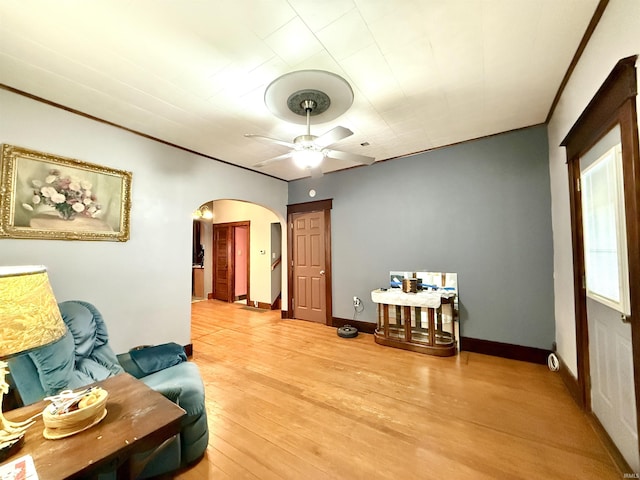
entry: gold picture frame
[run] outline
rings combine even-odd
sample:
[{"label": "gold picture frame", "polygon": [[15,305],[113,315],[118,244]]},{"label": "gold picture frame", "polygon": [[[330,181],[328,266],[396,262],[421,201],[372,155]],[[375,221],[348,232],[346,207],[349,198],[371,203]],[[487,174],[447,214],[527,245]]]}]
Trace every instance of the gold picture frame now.
[{"label": "gold picture frame", "polygon": [[83,240],[128,241],[130,236],[131,184],[132,173],[77,160],[36,151],[3,143],[1,155],[0,178],[0,238]]}]

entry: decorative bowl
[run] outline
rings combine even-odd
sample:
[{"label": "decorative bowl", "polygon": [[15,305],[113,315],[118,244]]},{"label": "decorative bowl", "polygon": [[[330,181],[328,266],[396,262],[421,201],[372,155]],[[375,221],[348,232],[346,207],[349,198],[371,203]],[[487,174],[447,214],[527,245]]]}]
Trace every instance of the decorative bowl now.
[{"label": "decorative bowl", "polygon": [[106,409],[105,407],[108,395],[107,391],[98,387],[94,387],[72,399],[71,404],[65,409],[61,409],[59,405],[52,403],[45,408],[43,412],[43,420],[45,427],[43,434],[47,438],[53,439],[66,437],[87,429],[101,421],[106,415]]}]

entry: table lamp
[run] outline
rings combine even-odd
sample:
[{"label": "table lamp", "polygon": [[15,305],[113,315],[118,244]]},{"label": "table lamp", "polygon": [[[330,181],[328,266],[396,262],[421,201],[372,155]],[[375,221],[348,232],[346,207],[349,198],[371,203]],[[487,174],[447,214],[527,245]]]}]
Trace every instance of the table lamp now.
[{"label": "table lamp", "polygon": [[1,408],[2,396],[8,392],[9,386],[5,378],[8,371],[8,364],[3,360],[5,359],[57,341],[65,334],[66,330],[44,266],[0,266],[0,456],[22,439],[27,428],[35,422],[31,418],[21,422],[12,422],[4,418]]}]

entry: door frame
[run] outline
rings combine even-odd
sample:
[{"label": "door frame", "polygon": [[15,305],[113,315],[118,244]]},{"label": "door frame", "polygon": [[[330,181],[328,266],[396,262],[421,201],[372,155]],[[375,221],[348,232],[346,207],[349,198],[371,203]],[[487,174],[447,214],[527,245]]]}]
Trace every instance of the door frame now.
[{"label": "door frame", "polygon": [[287,253],[289,261],[287,265],[288,291],[287,308],[286,317],[282,311],[283,318],[294,318],[293,307],[293,291],[294,287],[293,274],[294,251],[293,230],[293,223],[292,219],[294,214],[316,212],[320,211],[324,212],[325,236],[324,240],[325,252],[325,292],[326,306],[325,325],[331,326],[333,321],[332,312],[332,275],[331,252],[331,219],[332,199],[323,200],[287,205]]},{"label": "door frame", "polygon": [[[638,141],[638,118],[636,106],[637,82],[635,66],[637,55],[619,61],[571,129],[561,144],[566,150],[569,178],[569,189],[573,254],[573,268],[577,367],[577,392],[573,392],[576,400],[583,409],[590,413],[600,433],[608,436],[591,411],[591,391],[589,345],[586,300],[583,227],[580,185],[580,158],[607,133],[616,125],[620,126],[622,149],[624,196],[625,204],[630,292],[632,347],[637,424],[640,432],[640,323],[640,232],[640,161]],[[610,438],[603,438],[619,465],[626,463]]]},{"label": "door frame", "polygon": [[227,258],[229,274],[228,280],[229,284],[229,303],[233,303],[235,296],[235,274],[236,270],[235,261],[235,227],[247,227],[247,248],[245,249],[247,261],[246,271],[247,277],[247,305],[251,303],[250,288],[250,273],[251,269],[250,254],[250,236],[251,230],[250,225],[250,221],[239,221],[237,222],[216,223],[212,224],[212,283],[213,289],[212,294],[215,299],[215,295],[216,253],[215,235],[214,231],[216,227],[226,227],[230,228],[230,246],[227,250]]}]

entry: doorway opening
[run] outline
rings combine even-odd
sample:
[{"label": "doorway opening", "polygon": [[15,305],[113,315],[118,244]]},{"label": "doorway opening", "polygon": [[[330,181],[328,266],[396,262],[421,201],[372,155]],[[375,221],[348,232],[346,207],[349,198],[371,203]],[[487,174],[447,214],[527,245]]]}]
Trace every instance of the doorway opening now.
[{"label": "doorway opening", "polygon": [[212,218],[208,220],[200,220],[199,241],[195,240],[196,232],[194,228],[194,247],[201,243],[203,252],[202,266],[204,281],[204,298],[217,300],[229,303],[239,302],[264,309],[279,309],[282,289],[282,223],[285,221],[272,211],[259,205],[243,201],[227,199],[211,200],[205,204],[212,213]]},{"label": "doorway opening", "polygon": [[621,60],[612,71],[562,143],[567,149],[574,271],[574,302],[576,315],[577,401],[591,416],[595,428],[622,471],[640,471],[640,446],[638,440],[640,401],[640,325],[633,318],[640,310],[640,284],[628,280],[640,278],[640,178],[637,173],[640,169],[638,138],[638,118],[636,108],[637,82],[634,56]]},{"label": "doorway opening", "polygon": [[250,274],[250,233],[251,221],[246,221],[227,223],[213,223],[213,239],[212,243],[213,253],[213,289],[212,293],[214,299],[230,303],[237,302],[243,300],[247,303],[251,301],[249,280]]},{"label": "doorway opening", "polygon": [[288,206],[288,231],[289,241],[288,254],[291,261],[288,267],[289,290],[288,317],[323,323],[328,326],[332,325],[332,279],[331,256],[331,216],[332,200],[322,200]]}]

